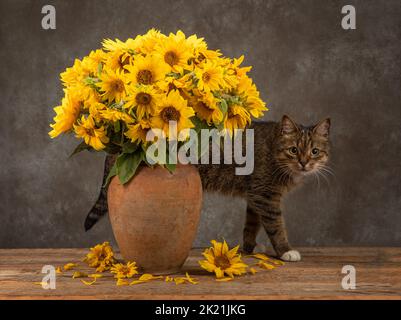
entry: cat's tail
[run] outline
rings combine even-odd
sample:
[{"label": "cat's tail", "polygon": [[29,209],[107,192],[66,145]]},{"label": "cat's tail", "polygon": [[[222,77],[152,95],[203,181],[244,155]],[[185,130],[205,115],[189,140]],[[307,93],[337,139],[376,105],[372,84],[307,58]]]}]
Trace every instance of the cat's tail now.
[{"label": "cat's tail", "polygon": [[89,212],[85,220],[84,225],[85,231],[87,231],[93,227],[100,219],[108,213],[107,194],[107,190],[108,186],[106,184],[106,180],[112,167],[114,164],[116,157],[113,155],[107,155],[105,160],[103,180],[102,181],[102,185],[98,199]]}]

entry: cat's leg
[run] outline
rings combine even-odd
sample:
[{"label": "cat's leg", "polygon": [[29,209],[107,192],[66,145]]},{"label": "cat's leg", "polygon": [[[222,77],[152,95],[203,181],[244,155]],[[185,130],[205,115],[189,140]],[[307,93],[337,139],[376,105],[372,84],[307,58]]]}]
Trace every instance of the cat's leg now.
[{"label": "cat's leg", "polygon": [[298,251],[292,249],[289,243],[284,221],[280,207],[280,202],[272,197],[256,197],[247,203],[252,209],[260,215],[261,222],[270,240],[275,251],[280,259],[287,261],[298,261],[302,259]]},{"label": "cat's leg", "polygon": [[256,238],[259,231],[261,227],[261,222],[259,214],[254,210],[251,207],[247,206],[247,209],[245,225],[243,233],[243,251],[249,254],[252,253],[256,245]]}]

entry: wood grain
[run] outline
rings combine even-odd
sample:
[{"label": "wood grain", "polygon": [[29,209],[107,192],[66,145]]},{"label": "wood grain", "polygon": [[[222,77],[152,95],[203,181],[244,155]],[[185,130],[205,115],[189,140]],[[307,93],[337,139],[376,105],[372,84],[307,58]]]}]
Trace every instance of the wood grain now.
[{"label": "wood grain", "polygon": [[[230,282],[216,282],[212,276],[199,267],[197,261],[201,259],[201,250],[197,249],[193,250],[182,270],[199,279],[200,283],[196,285],[177,285],[160,281],[155,281],[133,286],[116,286],[112,275],[107,274],[92,286],[86,286],[78,279],[71,279],[72,270],[57,276],[56,290],[45,290],[35,282],[40,282],[43,276],[41,272],[43,265],[61,266],[69,262],[79,262],[86,253],[88,249],[0,249],[0,299],[228,299],[232,300],[237,299],[401,299],[401,248],[363,248],[300,248],[303,260],[297,263],[289,263],[270,271],[262,271],[254,275],[247,275]],[[342,277],[341,268],[348,263],[356,268],[357,288],[354,290],[343,290],[341,286]],[[78,269],[85,272],[94,272],[80,261]],[[247,258],[247,262],[251,263],[255,261]]]}]

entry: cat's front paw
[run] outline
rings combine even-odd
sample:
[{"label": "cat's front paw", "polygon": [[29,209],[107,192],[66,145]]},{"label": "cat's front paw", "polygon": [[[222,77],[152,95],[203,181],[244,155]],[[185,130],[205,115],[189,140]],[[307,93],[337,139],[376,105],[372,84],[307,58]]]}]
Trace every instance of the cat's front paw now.
[{"label": "cat's front paw", "polygon": [[279,258],[284,261],[296,262],[301,260],[301,256],[299,252],[295,250],[290,250],[286,252]]}]

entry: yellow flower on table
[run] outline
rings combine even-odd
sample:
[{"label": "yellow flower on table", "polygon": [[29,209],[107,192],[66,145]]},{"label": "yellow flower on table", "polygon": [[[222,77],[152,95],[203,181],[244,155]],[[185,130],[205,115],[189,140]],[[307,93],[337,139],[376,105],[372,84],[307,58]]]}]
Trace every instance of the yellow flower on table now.
[{"label": "yellow flower on table", "polygon": [[92,147],[97,151],[101,150],[105,148],[105,144],[109,142],[109,138],[107,137],[105,127],[97,127],[93,118],[89,115],[88,117],[82,116],[78,123],[79,124],[74,125],[74,129],[77,138],[83,138],[86,144]]},{"label": "yellow flower on table", "polygon": [[90,267],[97,267],[96,272],[102,272],[110,269],[115,262],[114,253],[111,246],[110,246],[109,242],[104,242],[103,244],[99,244],[92,248],[90,248],[90,252],[85,256],[84,261],[87,262]]},{"label": "yellow flower on table", "polygon": [[137,267],[135,262],[127,262],[127,264],[118,263],[113,265],[110,270],[111,272],[115,274],[115,278],[121,279],[126,278],[131,278],[135,275],[138,274]]},{"label": "yellow flower on table", "polygon": [[215,273],[217,279],[224,279],[226,274],[229,278],[234,278],[235,275],[241,275],[246,273],[247,265],[242,261],[241,256],[237,253],[239,246],[235,247],[230,250],[225,240],[223,243],[212,240],[212,246],[204,251],[203,256],[207,259],[205,260],[199,261],[200,266],[209,272]]},{"label": "yellow flower on table", "polygon": [[169,96],[163,98],[154,115],[150,120],[151,125],[152,129],[157,128],[161,129],[168,138],[169,134],[169,121],[177,121],[177,133],[184,129],[194,128],[194,125],[189,118],[195,115],[193,108],[187,106],[187,101],[181,96],[178,90],[173,90],[167,95]]}]

